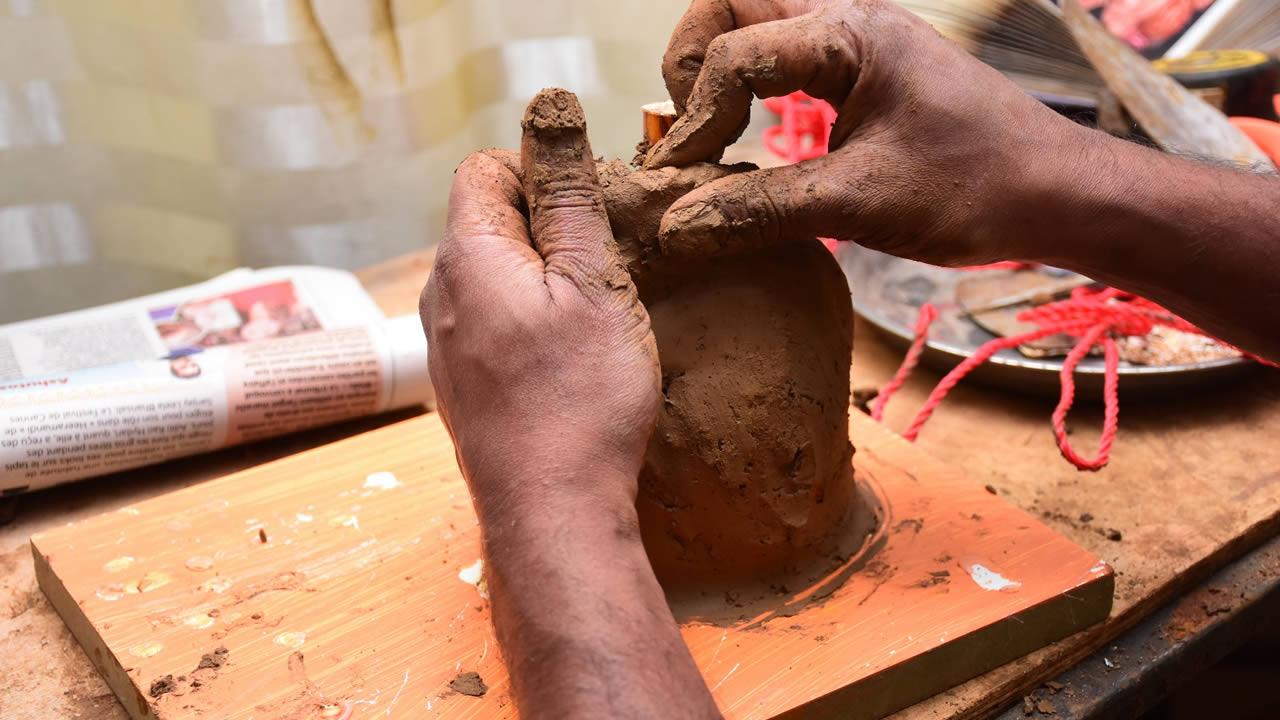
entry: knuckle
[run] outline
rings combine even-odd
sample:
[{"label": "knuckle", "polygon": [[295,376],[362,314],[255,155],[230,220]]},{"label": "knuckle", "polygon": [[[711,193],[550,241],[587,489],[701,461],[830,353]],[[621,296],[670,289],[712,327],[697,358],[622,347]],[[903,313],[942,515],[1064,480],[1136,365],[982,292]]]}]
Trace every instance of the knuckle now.
[{"label": "knuckle", "polygon": [[468,154],[458,166],[457,170],[461,170],[465,169],[470,170],[491,166],[498,161],[482,149],[481,151],[473,151]]},{"label": "knuckle", "polygon": [[704,64],[719,68],[723,68],[732,62],[734,51],[737,46],[736,37],[740,31],[733,31],[718,36],[710,42],[707,48]]},{"label": "knuckle", "polygon": [[432,291],[433,286],[438,287],[449,282],[453,276],[456,268],[456,250],[454,246],[457,240],[452,237],[452,233],[447,233],[443,241],[442,241],[435,257],[427,283],[424,287],[420,300],[425,300]]},{"label": "knuckle", "polygon": [[661,67],[664,77],[671,77],[682,70],[688,56],[686,52],[683,48],[671,47],[664,53]]},{"label": "knuckle", "polygon": [[439,285],[436,275],[434,271],[419,296],[419,313],[424,327],[429,331],[442,323],[441,321],[447,313],[441,311],[447,305],[441,297],[446,293]]},{"label": "knuckle", "polygon": [[782,207],[785,197],[776,192],[771,182],[761,178],[747,197],[746,215],[751,219],[747,223],[754,234],[755,243],[761,247],[775,244],[780,240],[783,221]]},{"label": "knuckle", "polygon": [[585,177],[585,173],[571,173],[567,172],[558,177],[550,180],[540,188],[541,192],[538,203],[541,209],[572,208],[590,208],[600,204],[600,189],[593,178]]}]

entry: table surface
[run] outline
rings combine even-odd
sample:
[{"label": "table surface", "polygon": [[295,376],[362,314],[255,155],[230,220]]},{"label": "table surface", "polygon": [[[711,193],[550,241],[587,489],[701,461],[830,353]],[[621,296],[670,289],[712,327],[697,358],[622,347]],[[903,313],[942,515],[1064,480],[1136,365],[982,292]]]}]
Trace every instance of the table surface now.
[{"label": "table surface", "polygon": [[[1280,372],[1263,370],[1229,387],[1122,404],[1120,433],[1111,466],[1097,474],[1079,473],[1059,456],[1049,424],[1052,402],[974,386],[959,386],[947,399],[918,440],[922,449],[963,469],[973,481],[1045,519],[1050,526],[1111,563],[1117,571],[1116,606],[1109,621],[899,713],[898,719],[963,718],[993,714],[1037,685],[1074,666],[1210,576],[1274,537],[1280,524],[1280,450]],[[32,533],[183,487],[407,417],[401,413],[223,451],[4,500],[0,507],[0,633],[6,651],[0,654],[0,716],[124,719],[125,714],[36,585],[27,539]],[[430,250],[363,270],[359,277],[389,316],[413,312],[431,264]],[[857,322],[852,377],[855,388],[879,387],[893,374],[901,355],[861,321]],[[939,376],[923,369],[905,385],[889,407],[886,422],[891,429],[903,429]],[[1069,421],[1077,447],[1088,448],[1097,442],[1101,409],[1087,406],[1075,411]],[[1218,623],[1188,624],[1190,634]]]}]

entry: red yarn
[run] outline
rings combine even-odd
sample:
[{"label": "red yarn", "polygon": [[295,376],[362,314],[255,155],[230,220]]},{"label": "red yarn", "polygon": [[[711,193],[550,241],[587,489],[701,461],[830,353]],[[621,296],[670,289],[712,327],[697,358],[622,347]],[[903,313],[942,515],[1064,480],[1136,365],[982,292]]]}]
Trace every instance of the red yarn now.
[{"label": "red yarn", "polygon": [[[1061,397],[1051,417],[1054,433],[1062,455],[1080,470],[1098,471],[1108,463],[1118,427],[1118,383],[1119,353],[1114,336],[1146,336],[1157,324],[1200,336],[1209,334],[1151,301],[1111,288],[1095,290],[1082,287],[1074,289],[1070,299],[1027,310],[1018,315],[1019,321],[1037,326],[1036,330],[1017,336],[996,338],[983,345],[940,380],[904,435],[912,442],[949,391],[969,373],[999,351],[1061,333],[1080,339],[1064,360],[1060,373]],[[775,154],[792,164],[826,154],[837,113],[826,103],[799,92],[783,97],[767,99],[764,105],[781,116],[781,123],[764,131],[764,145]],[[1091,460],[1078,455],[1068,440],[1064,422],[1075,398],[1074,373],[1080,361],[1100,343],[1104,352],[1104,425],[1097,455]],[[934,305],[927,303],[921,307],[912,344],[894,377],[880,392],[872,408],[872,418],[882,422],[885,406],[916,368],[927,341],[928,329],[938,316]],[[1024,269],[1034,265],[1015,261],[963,268],[967,270]],[[1244,356],[1271,366],[1278,365],[1241,351]],[[835,240],[821,239],[834,252]]]},{"label": "red yarn", "polygon": [[[1206,333],[1151,301],[1111,288],[1096,290],[1081,286],[1073,290],[1070,299],[1023,311],[1017,316],[1020,322],[1035,325],[1037,329],[1020,335],[996,338],[983,345],[943,377],[931,393],[903,436],[912,442],[947,394],[968,374],[1002,349],[1011,348],[1062,332],[1080,339],[1064,360],[1060,373],[1061,393],[1059,402],[1052,415],[1052,426],[1062,456],[1081,470],[1098,471],[1108,463],[1117,432],[1119,408],[1118,396],[1119,352],[1113,336],[1146,336],[1158,325],[1202,335]],[[1074,373],[1080,361],[1099,343],[1104,349],[1104,421],[1098,452],[1091,460],[1077,454],[1068,439],[1064,421],[1075,399]],[[916,337],[899,371],[878,396],[872,417],[878,421],[882,418],[885,405],[917,364],[930,326],[937,316],[936,309],[927,302],[921,309],[915,331]],[[1275,364],[1244,353],[1248,357],[1270,365]]]},{"label": "red yarn", "polygon": [[915,338],[906,355],[902,364],[893,378],[879,393],[872,408],[871,417],[878,422],[882,421],[885,406],[889,398],[901,387],[917,364],[926,343],[928,330],[932,323],[936,320],[937,314],[933,304],[926,303],[922,307],[914,330]]}]

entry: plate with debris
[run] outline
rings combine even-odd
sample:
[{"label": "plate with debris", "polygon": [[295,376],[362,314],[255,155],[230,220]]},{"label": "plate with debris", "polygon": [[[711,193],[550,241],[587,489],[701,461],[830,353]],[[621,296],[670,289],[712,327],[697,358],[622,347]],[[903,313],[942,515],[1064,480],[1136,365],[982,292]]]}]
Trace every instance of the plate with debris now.
[{"label": "plate with debris", "polygon": [[[938,310],[921,363],[945,373],[995,337],[1016,335],[1034,328],[1016,320],[1019,312],[1069,296],[1072,289],[1093,284],[1089,278],[1053,268],[954,270],[901,259],[848,243],[841,243],[834,253],[849,281],[854,311],[883,332],[891,342],[905,349],[911,343],[921,306],[928,301]],[[1258,365],[1235,350],[1206,337],[1159,326],[1146,336],[1118,338],[1121,390],[1125,392],[1155,392],[1223,382],[1240,376]],[[1060,393],[1059,376],[1064,358],[1075,342],[1067,336],[1052,336],[1020,347],[1001,350],[969,376],[976,381],[1054,397]],[[1083,402],[1101,398],[1104,362],[1100,355],[1083,358],[1076,371],[1077,395]]]}]

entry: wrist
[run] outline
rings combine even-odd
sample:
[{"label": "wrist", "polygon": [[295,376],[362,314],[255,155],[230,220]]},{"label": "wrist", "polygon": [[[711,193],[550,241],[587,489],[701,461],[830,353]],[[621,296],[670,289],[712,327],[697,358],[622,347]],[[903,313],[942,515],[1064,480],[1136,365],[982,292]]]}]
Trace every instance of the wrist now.
[{"label": "wrist", "polygon": [[538,594],[551,595],[572,590],[586,576],[600,572],[603,567],[642,569],[651,574],[639,530],[639,523],[634,501],[600,496],[593,500],[584,494],[545,493],[512,495],[503,504],[491,506],[481,518],[483,556],[490,572],[491,586],[497,586],[500,592],[525,597]]},{"label": "wrist", "polygon": [[581,531],[625,533],[637,524],[635,505],[638,469],[630,469],[628,462],[565,452],[562,458],[542,459],[531,457],[522,462],[499,463],[494,469],[478,468],[469,477],[477,515],[486,535],[507,536],[519,542],[540,542],[548,534]]},{"label": "wrist", "polygon": [[1168,158],[1161,152],[1078,125],[1071,139],[1072,151],[1060,155],[1056,173],[1048,169],[1037,186],[1046,217],[1041,232],[1025,237],[1023,244],[1028,260],[1069,269],[1092,276],[1130,267],[1149,242],[1152,231],[1177,214],[1177,209],[1167,205],[1158,188],[1161,184],[1157,167]]},{"label": "wrist", "polygon": [[1128,144],[1097,131],[1065,121],[1048,139],[1041,135],[1038,144],[1022,149],[1019,154],[1024,158],[1008,192],[1015,208],[1014,221],[1006,226],[1000,246],[1004,248],[1005,259],[1033,262],[1062,267],[1065,261],[1076,259],[1088,241],[1086,225],[1098,219],[1097,212],[1108,203],[1118,181],[1116,174],[1116,149],[1112,143]]}]

